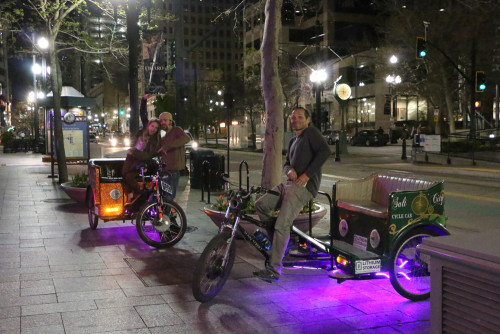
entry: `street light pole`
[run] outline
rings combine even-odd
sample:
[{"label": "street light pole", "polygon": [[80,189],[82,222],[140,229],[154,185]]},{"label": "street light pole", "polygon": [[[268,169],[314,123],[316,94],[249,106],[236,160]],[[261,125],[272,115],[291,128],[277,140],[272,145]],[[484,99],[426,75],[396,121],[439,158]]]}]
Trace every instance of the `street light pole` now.
[{"label": "street light pole", "polygon": [[121,133],[120,120],[120,99],[119,92],[117,92],[117,132],[120,133]]},{"label": "street light pole", "polygon": [[396,111],[397,111],[396,104],[396,98],[395,100],[394,95],[395,85],[399,85],[402,81],[401,77],[398,75],[389,75],[386,77],[386,81],[389,85],[389,94],[391,99],[392,105],[392,117],[396,119],[397,118]]},{"label": "street light pole", "polygon": [[316,105],[316,117],[317,125],[316,123],[317,128],[321,131],[321,89],[319,85],[321,84],[317,83],[315,85]]},{"label": "street light pole", "polygon": [[316,126],[321,132],[321,100],[322,84],[327,78],[327,74],[325,69],[319,69],[317,70],[313,70],[311,74],[310,75],[310,80],[313,84],[314,89],[316,97]]},{"label": "street light pole", "polygon": [[[37,45],[39,49],[41,56],[41,72],[40,91],[36,94],[35,98],[45,98],[46,90],[46,82],[48,70],[46,62],[46,58],[44,52],[49,46],[49,42],[46,38],[42,36],[42,37],[38,38]],[[47,122],[47,118],[46,105],[43,108],[43,118],[44,116],[43,125],[44,145],[44,149],[42,149],[43,153],[48,153],[48,141]],[[37,109],[36,115],[39,116],[39,110]],[[37,142],[36,140],[36,145],[38,145],[39,136]]]},{"label": "street light pole", "polygon": [[355,85],[354,89],[355,97],[355,134],[359,133],[358,132],[358,114],[359,108],[358,89],[359,84],[358,67],[358,61],[357,63],[358,56],[354,54],[354,65]]},{"label": "street light pole", "polygon": [[33,108],[34,118],[33,122],[34,128],[34,151],[37,152],[38,143],[39,137],[39,122],[38,111],[37,96],[38,98],[37,86],[36,73],[35,69],[37,64],[36,63],[36,56],[35,51],[36,53],[35,42],[35,33],[32,33],[32,44],[33,56],[32,54],[33,62],[33,87],[34,97]]}]

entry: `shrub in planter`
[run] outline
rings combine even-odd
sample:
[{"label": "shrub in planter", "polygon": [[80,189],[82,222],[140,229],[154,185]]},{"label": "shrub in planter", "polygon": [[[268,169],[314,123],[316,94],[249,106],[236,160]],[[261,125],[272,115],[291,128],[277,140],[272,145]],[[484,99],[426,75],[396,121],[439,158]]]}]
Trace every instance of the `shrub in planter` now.
[{"label": "shrub in planter", "polygon": [[[215,203],[211,207],[211,209],[217,211],[225,212],[229,204],[227,199],[224,195],[220,195],[217,199]],[[251,215],[256,214],[255,207],[254,209],[255,201],[261,196],[257,194],[257,198],[251,197],[246,208],[242,210],[244,214]],[[300,212],[302,214],[309,213],[309,203],[304,206]],[[317,202],[313,200],[312,208],[311,206],[313,212],[318,210],[320,208]],[[278,215],[279,211],[280,210],[276,210],[274,215]]]},{"label": "shrub in planter", "polygon": [[4,153],[10,152],[12,150],[12,146],[14,142],[15,136],[13,132],[14,131],[8,131],[3,133],[2,134],[1,136]]},{"label": "shrub in planter", "polygon": [[84,203],[86,199],[86,191],[89,181],[88,176],[85,172],[81,172],[73,176],[71,181],[63,183],[60,186],[63,191],[72,199],[80,203]]},{"label": "shrub in planter", "polygon": [[72,181],[70,183],[71,186],[74,187],[81,188],[85,188],[88,186],[89,182],[88,174],[84,172],[80,172],[78,173],[72,177]]},{"label": "shrub in planter", "polygon": [[[215,225],[219,227],[224,217],[225,212],[229,203],[228,202],[227,198],[222,195],[221,194],[213,205],[204,208],[205,214],[212,220]],[[298,217],[294,220],[294,224],[302,231],[307,231],[309,226],[309,204],[306,204],[300,213]],[[326,208],[313,200],[312,211],[312,225],[313,227],[324,217],[327,212]],[[245,214],[253,216],[257,220],[258,218],[254,208],[255,200],[253,196],[244,210]],[[256,226],[252,224],[251,230],[255,230]],[[279,210],[276,210],[274,215],[278,216]]]}]

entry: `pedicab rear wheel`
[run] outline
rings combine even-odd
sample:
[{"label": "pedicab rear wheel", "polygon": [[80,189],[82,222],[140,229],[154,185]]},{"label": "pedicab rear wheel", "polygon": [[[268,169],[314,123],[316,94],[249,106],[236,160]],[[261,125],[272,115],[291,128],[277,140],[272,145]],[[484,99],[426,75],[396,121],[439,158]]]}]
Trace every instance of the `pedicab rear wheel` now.
[{"label": "pedicab rear wheel", "polygon": [[[201,302],[206,302],[214,298],[220,291],[228,278],[234,262],[235,256],[235,249],[234,242],[227,243],[231,237],[231,231],[224,231],[213,238],[207,245],[199,259],[195,268],[193,279],[192,288],[195,299]],[[225,262],[224,257],[228,249],[228,255]]]},{"label": "pedicab rear wheel", "polygon": [[89,188],[87,191],[86,198],[87,202],[88,214],[89,225],[91,229],[91,230],[95,230],[97,228],[98,224],[99,217],[95,214],[95,209],[94,196],[92,191],[93,190]]},{"label": "pedicab rear wheel", "polygon": [[431,282],[428,259],[423,257],[418,250],[417,246],[422,243],[423,238],[442,235],[434,231],[421,228],[417,228],[399,241],[393,251],[391,258],[389,270],[390,276],[390,281],[393,287],[401,296],[414,301],[418,301],[428,299],[430,295],[430,286]]}]

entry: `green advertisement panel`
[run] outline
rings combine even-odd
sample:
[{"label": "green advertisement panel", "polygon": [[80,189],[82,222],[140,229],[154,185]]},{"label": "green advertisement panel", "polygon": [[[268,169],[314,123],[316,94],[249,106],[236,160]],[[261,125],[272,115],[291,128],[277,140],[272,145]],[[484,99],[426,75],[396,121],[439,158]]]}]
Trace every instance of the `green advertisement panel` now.
[{"label": "green advertisement panel", "polygon": [[391,202],[389,212],[389,220],[390,222],[389,231],[391,235],[396,234],[408,226],[419,222],[438,223],[444,226],[445,224],[443,183],[440,183],[427,190],[409,191],[399,191],[392,194]]}]

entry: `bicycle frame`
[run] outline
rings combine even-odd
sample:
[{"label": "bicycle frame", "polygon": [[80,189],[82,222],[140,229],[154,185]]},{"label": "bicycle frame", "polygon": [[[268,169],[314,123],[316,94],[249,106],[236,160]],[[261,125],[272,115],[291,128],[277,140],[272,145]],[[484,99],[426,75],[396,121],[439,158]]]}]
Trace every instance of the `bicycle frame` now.
[{"label": "bicycle frame", "polygon": [[[256,241],[254,237],[245,230],[245,228],[240,225],[242,219],[256,225],[260,227],[264,227],[261,222],[247,215],[242,214],[240,206],[245,204],[246,200],[253,192],[249,192],[245,198],[241,197],[230,201],[226,211],[224,220],[220,226],[219,233],[223,232],[227,228],[231,230],[231,238],[229,243],[232,243],[235,237],[237,232],[240,232],[244,239],[250,242],[265,258],[267,262],[269,260],[269,256],[264,248]],[[224,257],[224,265],[228,258],[229,246],[226,250]],[[236,195],[237,197],[240,195]]]},{"label": "bicycle frame", "polygon": [[[235,201],[230,201],[226,211],[225,218],[220,227],[219,232],[220,233],[226,229],[230,229],[232,234],[229,242],[232,243],[238,231],[241,235],[241,236],[259,251],[265,259],[266,263],[270,260],[270,256],[264,247],[242,226],[240,224],[242,220],[262,228],[266,228],[260,221],[248,215],[241,213],[241,209],[237,207],[245,203],[243,200],[240,204],[236,199]],[[330,253],[330,247],[327,247],[317,239],[312,236],[312,223],[311,210],[309,210],[309,235],[303,232],[295,226],[292,226],[292,232],[296,233],[297,235],[310,242],[328,254]],[[331,198],[326,192],[318,192],[321,194],[326,196],[329,202],[330,207],[333,208]],[[330,260],[331,268],[334,267],[333,261],[335,260],[331,256]],[[230,248],[228,248],[224,257],[224,261],[227,261],[227,256]],[[293,266],[294,262],[287,262],[285,267]],[[254,192],[249,192],[247,196],[249,196]]]}]

